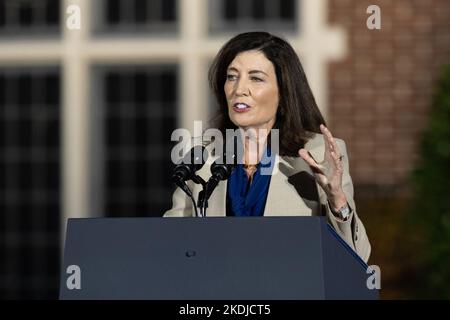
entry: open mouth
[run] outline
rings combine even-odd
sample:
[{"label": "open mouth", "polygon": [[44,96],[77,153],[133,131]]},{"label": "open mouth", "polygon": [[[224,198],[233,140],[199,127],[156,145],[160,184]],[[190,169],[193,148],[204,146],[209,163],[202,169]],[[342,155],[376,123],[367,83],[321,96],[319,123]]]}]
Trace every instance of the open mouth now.
[{"label": "open mouth", "polygon": [[250,106],[244,103],[237,103],[233,105],[233,107],[234,111],[238,112],[242,112],[246,111],[250,109]]}]

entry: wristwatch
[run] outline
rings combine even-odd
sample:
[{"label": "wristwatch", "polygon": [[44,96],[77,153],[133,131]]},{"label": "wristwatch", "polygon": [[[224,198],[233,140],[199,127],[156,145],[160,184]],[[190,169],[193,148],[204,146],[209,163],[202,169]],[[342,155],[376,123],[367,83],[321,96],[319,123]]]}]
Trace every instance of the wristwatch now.
[{"label": "wristwatch", "polygon": [[335,212],[332,210],[334,214],[340,218],[345,221],[349,218],[351,211],[350,207],[347,202],[346,204],[339,209]]}]

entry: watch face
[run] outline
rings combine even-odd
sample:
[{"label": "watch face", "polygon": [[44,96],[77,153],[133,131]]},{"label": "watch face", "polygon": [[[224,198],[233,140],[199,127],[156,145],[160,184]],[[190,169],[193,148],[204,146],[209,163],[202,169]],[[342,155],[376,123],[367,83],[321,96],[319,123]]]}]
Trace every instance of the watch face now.
[{"label": "watch face", "polygon": [[345,218],[349,216],[350,210],[349,206],[348,205],[346,206],[340,210],[340,212],[341,216]]}]

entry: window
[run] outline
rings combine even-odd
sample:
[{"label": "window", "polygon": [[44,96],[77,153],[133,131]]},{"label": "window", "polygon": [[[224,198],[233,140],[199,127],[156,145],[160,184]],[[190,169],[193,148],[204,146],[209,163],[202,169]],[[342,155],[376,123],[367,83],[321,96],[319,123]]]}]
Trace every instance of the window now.
[{"label": "window", "polygon": [[235,32],[245,30],[249,31],[256,30],[278,31],[289,32],[295,32],[297,28],[296,7],[298,5],[296,0],[280,0],[276,1],[270,0],[210,0],[210,31],[214,33],[217,32]]},{"label": "window", "polygon": [[[69,3],[58,0],[0,0],[0,44],[7,46],[9,50],[0,50],[1,63],[9,68],[0,66],[0,232],[0,259],[8,263],[0,263],[0,298],[56,298],[58,293],[58,267],[60,234],[65,230],[58,227],[70,216],[81,218],[109,216],[158,216],[171,206],[171,196],[175,185],[169,180],[173,165],[170,158],[171,148],[175,143],[170,141],[171,132],[178,127],[190,127],[194,120],[210,118],[217,110],[215,99],[209,94],[206,77],[206,66],[233,32],[256,29],[265,29],[302,42],[309,49],[305,55],[315,55],[318,59],[309,59],[313,85],[319,90],[326,79],[325,63],[331,55],[339,54],[341,45],[325,47],[320,45],[324,40],[344,44],[344,39],[317,19],[311,19],[298,37],[299,7],[305,5],[302,14],[320,12],[326,9],[320,2],[292,0],[216,0],[198,1],[184,0],[183,7],[178,0],[99,0],[79,2],[82,13],[90,18],[85,36],[73,38],[74,32],[60,33],[65,24],[63,6]],[[59,105],[52,101],[58,101],[61,83],[69,84],[64,93],[82,98],[79,105],[72,99],[64,99],[64,114],[72,116],[60,129]],[[75,167],[80,175],[66,181],[68,202],[60,206],[60,170],[66,172]],[[52,45],[39,52],[35,52],[36,42],[48,35],[53,38]],[[38,67],[44,61],[61,62],[61,69],[68,70],[60,80],[59,68]],[[57,153],[68,150],[78,155],[60,163]],[[59,139],[62,128],[72,134],[65,136],[63,151]],[[21,38],[20,46],[11,45],[7,40],[14,37]],[[74,48],[68,57],[62,48],[67,44]],[[74,63],[81,68],[81,72],[71,72]],[[85,131],[85,119],[90,119],[89,133]],[[181,21],[187,21],[186,29],[180,30]],[[326,35],[317,41],[317,30]],[[324,92],[318,91],[316,99],[326,96]],[[144,57],[148,64],[136,66]],[[162,59],[171,65],[158,66]],[[127,41],[138,35],[138,41]],[[300,51],[298,43],[294,43],[294,48]],[[114,41],[103,41],[102,36]]]},{"label": "window", "polygon": [[103,89],[103,108],[104,120],[103,136],[104,160],[99,162],[103,164],[104,168],[103,187],[104,193],[103,216],[161,216],[171,205],[171,194],[174,188],[170,178],[173,165],[170,158],[171,150],[173,145],[170,141],[172,132],[176,127],[177,113],[177,69],[173,66],[161,66],[121,67],[114,66],[99,69],[101,85]]},{"label": "window", "polygon": [[58,68],[35,68],[23,69],[17,68],[0,68],[0,163],[0,210],[1,214],[0,235],[0,297],[8,299],[56,299],[59,267],[60,181],[60,95],[60,78]]},{"label": "window", "polygon": [[96,5],[100,5],[101,11],[99,22],[93,28],[99,33],[122,33],[127,35],[134,34],[162,33],[167,35],[177,31],[177,0],[102,0]]},{"label": "window", "polygon": [[53,36],[59,34],[60,12],[60,0],[0,0],[0,37],[19,36]]}]

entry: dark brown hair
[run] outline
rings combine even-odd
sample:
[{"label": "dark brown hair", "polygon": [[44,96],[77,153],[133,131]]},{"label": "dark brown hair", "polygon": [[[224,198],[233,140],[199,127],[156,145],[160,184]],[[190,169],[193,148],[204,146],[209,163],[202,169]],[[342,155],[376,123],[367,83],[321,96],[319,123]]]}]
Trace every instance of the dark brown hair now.
[{"label": "dark brown hair", "polygon": [[280,129],[280,155],[289,156],[298,156],[298,150],[312,137],[313,133],[320,133],[320,124],[325,124],[323,117],[315,101],[299,58],[289,43],[278,37],[265,32],[249,32],[237,35],[227,42],[221,49],[215,58],[209,70],[209,83],[219,105],[219,110],[212,122],[213,126],[218,129],[224,134],[226,129],[232,129],[236,128],[228,116],[228,110],[224,87],[228,66],[240,52],[251,50],[257,50],[263,53],[267,59],[271,61],[275,69],[279,91],[279,105],[274,128]]}]

